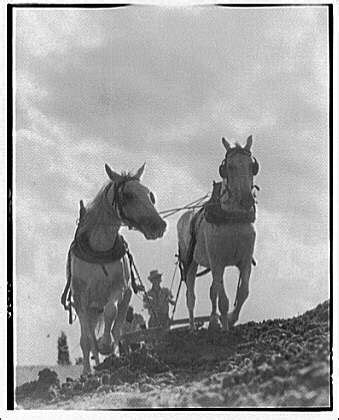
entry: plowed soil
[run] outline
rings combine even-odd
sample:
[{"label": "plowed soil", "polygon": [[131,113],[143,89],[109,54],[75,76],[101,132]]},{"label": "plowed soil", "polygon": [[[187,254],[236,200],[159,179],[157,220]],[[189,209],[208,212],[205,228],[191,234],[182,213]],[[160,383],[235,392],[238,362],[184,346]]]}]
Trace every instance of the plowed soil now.
[{"label": "plowed soil", "polygon": [[144,345],[119,358],[107,357],[93,375],[76,379],[68,378],[62,385],[56,373],[48,369],[41,371],[36,381],[23,384],[16,391],[17,409],[99,409],[181,407],[328,407],[330,391],[330,357],[329,302],[327,301],[302,315],[294,318],[269,320],[258,323],[252,322],[237,326],[227,333],[201,329],[194,335],[190,335],[187,329],[173,330],[166,335],[161,342]]}]

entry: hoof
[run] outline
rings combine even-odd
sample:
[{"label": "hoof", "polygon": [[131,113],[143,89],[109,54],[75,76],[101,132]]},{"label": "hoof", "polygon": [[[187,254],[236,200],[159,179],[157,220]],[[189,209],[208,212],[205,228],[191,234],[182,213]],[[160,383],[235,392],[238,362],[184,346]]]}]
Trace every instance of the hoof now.
[{"label": "hoof", "polygon": [[114,350],[113,347],[112,341],[104,340],[102,336],[98,341],[98,349],[99,353],[105,356],[112,354],[113,350]]},{"label": "hoof", "polygon": [[220,329],[220,325],[219,320],[217,315],[211,315],[209,323],[208,329],[212,331],[218,330]]},{"label": "hoof", "polygon": [[228,315],[224,315],[226,316],[220,316],[221,325],[222,331],[227,332],[225,331],[229,331],[230,327],[228,317]]},{"label": "hoof", "polygon": [[227,317],[228,328],[230,328],[234,326],[238,319],[235,316],[233,312],[232,312],[228,314]]},{"label": "hoof", "polygon": [[107,356],[113,353],[113,346],[111,345],[101,345],[103,346],[99,348],[99,353],[102,355]]}]

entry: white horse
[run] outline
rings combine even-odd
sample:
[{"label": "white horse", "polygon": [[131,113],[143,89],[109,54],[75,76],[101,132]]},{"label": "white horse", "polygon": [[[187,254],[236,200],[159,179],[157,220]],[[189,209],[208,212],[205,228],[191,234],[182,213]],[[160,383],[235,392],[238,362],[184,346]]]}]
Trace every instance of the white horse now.
[{"label": "white horse", "polygon": [[[81,333],[80,343],[83,354],[83,374],[90,373],[90,350],[94,357],[97,366],[99,363],[99,353],[106,354],[113,352],[118,355],[118,347],[121,329],[125,319],[131,296],[130,281],[130,272],[126,255],[114,262],[104,263],[87,262],[75,255],[74,251],[71,247],[69,252],[67,266],[67,275],[70,282],[74,302],[73,305],[80,321]],[[95,252],[104,253],[109,251],[120,237],[118,233],[121,226],[126,225],[141,232],[146,239],[154,239],[162,237],[166,228],[166,224],[154,207],[155,201],[153,193],[146,187],[139,182],[144,170],[144,164],[134,175],[128,174],[118,174],[105,164],[106,172],[110,180],[99,192],[92,202],[84,209],[77,235],[86,234],[90,248]],[[96,327],[102,319],[102,313],[104,320],[104,333],[97,342],[95,332]]]},{"label": "white horse", "polygon": [[[252,222],[245,221],[248,215],[255,215],[254,201],[252,192],[253,186],[253,176],[257,174],[259,167],[257,162],[251,155],[252,135],[247,140],[245,147],[237,145],[232,148],[227,140],[221,139],[226,150],[226,156],[219,169],[220,175],[223,177],[219,200],[222,210],[227,214],[231,215],[233,221],[223,224],[215,224],[207,222],[203,211],[197,214],[193,211],[185,212],[178,221],[177,226],[179,255],[184,264],[184,278],[187,288],[186,294],[187,306],[189,311],[190,329],[194,332],[195,280],[199,264],[211,270],[213,280],[210,289],[210,297],[212,305],[209,326],[214,329],[219,323],[217,312],[217,299],[220,313],[220,318],[223,329],[226,330],[237,322],[240,311],[249,293],[249,282],[256,234]],[[224,288],[223,279],[224,271],[226,266],[236,266],[240,272],[239,283],[236,297],[234,310],[229,313],[229,302]],[[194,250],[189,259],[192,230],[194,228],[195,242]],[[194,225],[191,224],[194,216]]]}]

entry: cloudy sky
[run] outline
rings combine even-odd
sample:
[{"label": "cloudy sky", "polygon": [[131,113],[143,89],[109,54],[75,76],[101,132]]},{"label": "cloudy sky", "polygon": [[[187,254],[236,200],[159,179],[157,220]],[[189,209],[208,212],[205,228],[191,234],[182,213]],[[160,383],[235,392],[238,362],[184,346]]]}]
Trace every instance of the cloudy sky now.
[{"label": "cloudy sky", "polygon": [[[253,134],[253,152],[262,167],[255,182],[260,186],[255,257],[258,263],[251,276],[250,294],[241,314],[240,322],[292,316],[301,313],[328,298],[328,72],[327,11],[326,7],[236,8],[199,7],[173,8],[132,6],[127,8],[98,10],[74,9],[17,9],[15,37],[15,83],[16,87],[15,138],[16,319],[18,364],[54,364],[57,358],[56,341],[61,329],[67,333],[72,359],[80,355],[78,322],[68,326],[68,316],[59,303],[65,280],[65,262],[68,248],[74,234],[79,200],[90,201],[106,180],[104,165],[107,161],[114,170],[136,169],[146,160],[143,182],[155,192],[159,210],[183,205],[209,192],[213,180],[218,180],[218,166],[224,155],[221,137],[244,143],[248,135]],[[170,285],[175,263],[177,215],[169,219],[168,232],[162,240],[146,241],[140,233],[123,231],[145,283],[149,270],[156,268],[163,272],[165,285]],[[210,314],[209,294],[210,275],[197,280],[196,315]],[[237,282],[236,270],[228,269],[224,279],[226,288],[233,301]],[[187,316],[183,291],[177,309],[177,317]],[[134,296],[132,304],[140,311],[140,301]],[[179,278],[172,289],[175,294]]]}]

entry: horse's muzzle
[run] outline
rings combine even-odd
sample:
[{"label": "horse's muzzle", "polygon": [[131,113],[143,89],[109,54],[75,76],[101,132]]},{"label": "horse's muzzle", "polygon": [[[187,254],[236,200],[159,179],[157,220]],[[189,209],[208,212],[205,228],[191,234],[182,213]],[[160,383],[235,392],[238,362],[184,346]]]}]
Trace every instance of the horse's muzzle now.
[{"label": "horse's muzzle", "polygon": [[143,230],[144,236],[148,239],[156,239],[161,238],[164,234],[166,230],[167,225],[165,221],[161,218],[159,216],[159,219],[155,221],[153,220],[149,220],[145,223],[145,227]]}]

